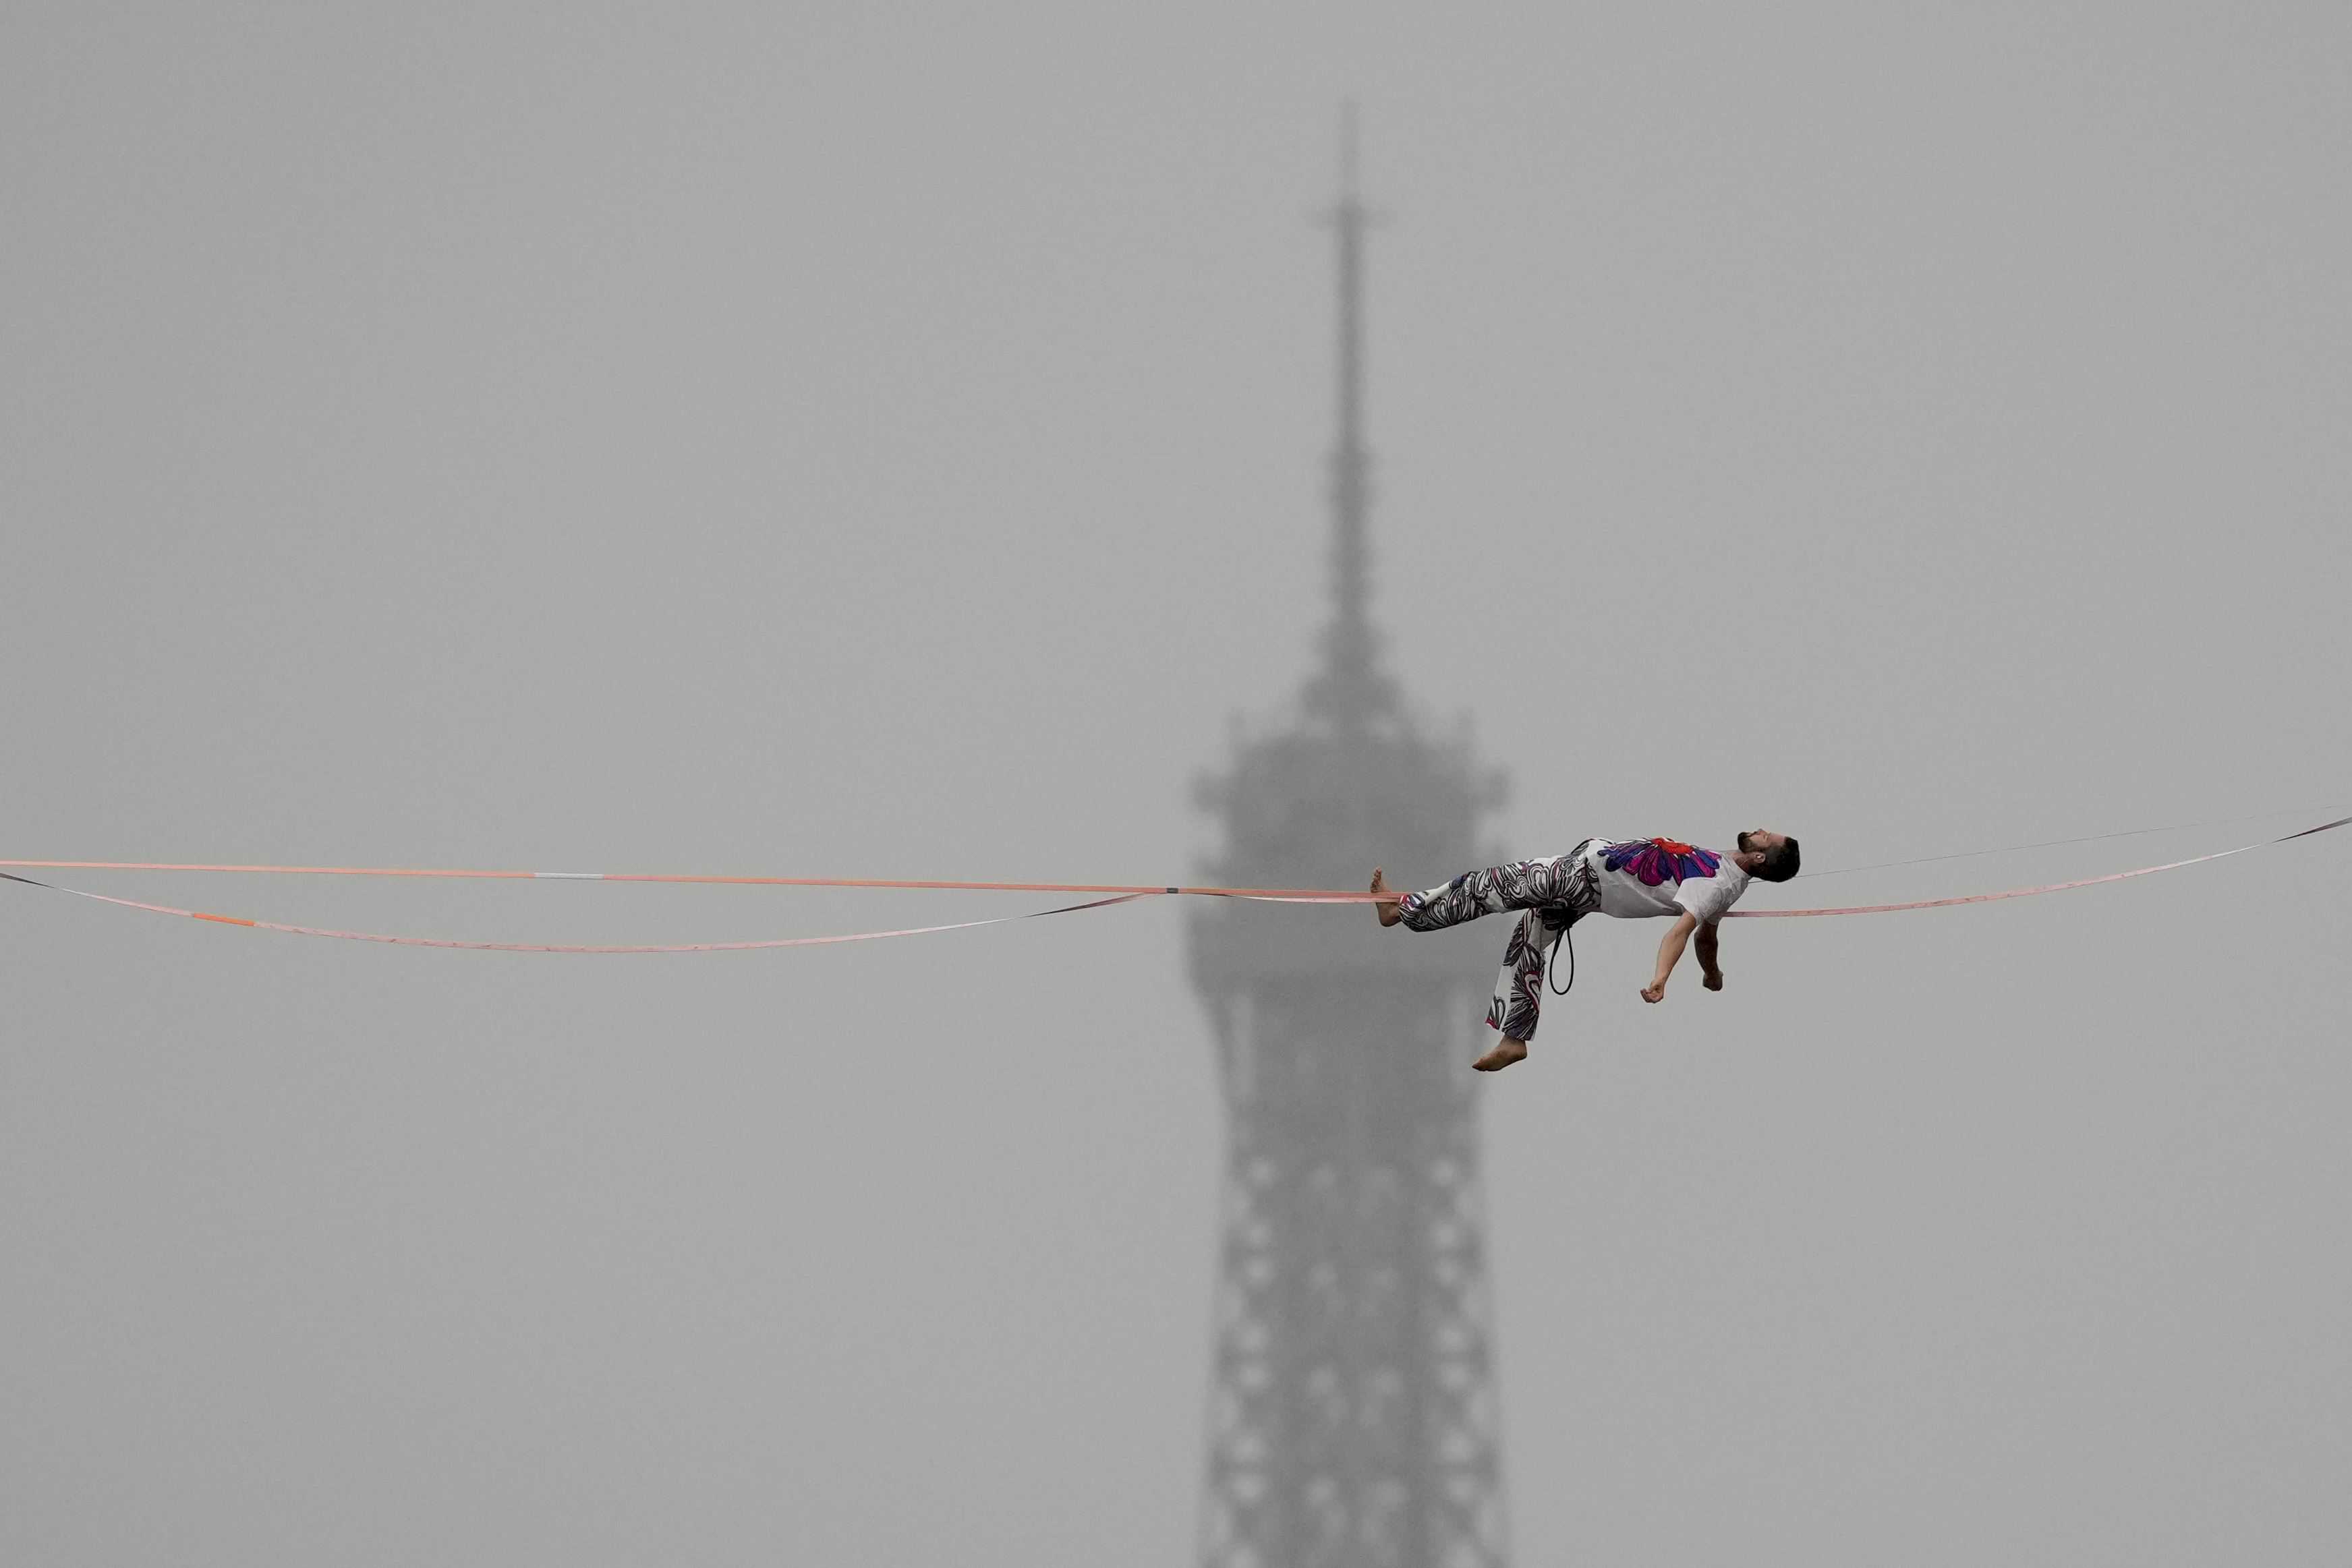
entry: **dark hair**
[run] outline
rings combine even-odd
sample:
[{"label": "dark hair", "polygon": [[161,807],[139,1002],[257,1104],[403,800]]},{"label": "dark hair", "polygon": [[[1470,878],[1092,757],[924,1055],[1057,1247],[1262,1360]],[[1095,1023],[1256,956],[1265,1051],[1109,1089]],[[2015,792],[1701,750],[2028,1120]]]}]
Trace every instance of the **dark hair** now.
[{"label": "dark hair", "polygon": [[1758,878],[1768,882],[1780,883],[1789,881],[1798,874],[1801,862],[1800,848],[1797,839],[1787,837],[1781,843],[1767,852],[1762,863],[1753,874]]}]

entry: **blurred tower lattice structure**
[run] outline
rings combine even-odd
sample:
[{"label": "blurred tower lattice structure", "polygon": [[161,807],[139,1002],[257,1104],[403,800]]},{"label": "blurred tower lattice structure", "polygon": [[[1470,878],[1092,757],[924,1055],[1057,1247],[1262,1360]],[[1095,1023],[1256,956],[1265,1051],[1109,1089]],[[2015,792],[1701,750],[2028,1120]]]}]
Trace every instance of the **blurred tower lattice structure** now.
[{"label": "blurred tower lattice structure", "polygon": [[[1214,1568],[1478,1568],[1505,1562],[1506,1532],[1476,1122],[1477,1077],[1466,1068],[1485,1006],[1488,954],[1377,928],[1370,911],[1223,903],[1202,910],[1189,929],[1192,974],[1214,1028],[1227,1124],[1201,1552]],[[1226,830],[1212,876],[1263,885],[1360,886],[1376,853],[1392,872],[1433,878],[1474,863],[1479,811],[1500,802],[1501,779],[1472,767],[1465,727],[1441,740],[1423,734],[1383,671],[1368,607],[1369,456],[1363,442],[1362,256],[1369,214],[1357,193],[1351,123],[1335,228],[1339,277],[1339,433],[1331,465],[1333,614],[1294,722],[1278,733],[1239,739],[1230,772],[1202,783],[1201,803]]]}]

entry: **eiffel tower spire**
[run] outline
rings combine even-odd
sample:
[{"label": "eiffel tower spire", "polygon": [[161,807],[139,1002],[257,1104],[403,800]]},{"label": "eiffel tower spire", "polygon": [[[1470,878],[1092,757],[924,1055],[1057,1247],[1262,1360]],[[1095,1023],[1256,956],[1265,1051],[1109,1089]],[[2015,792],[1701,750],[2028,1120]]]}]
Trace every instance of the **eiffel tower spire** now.
[{"label": "eiffel tower spire", "polygon": [[1361,732],[1377,718],[1393,716],[1398,697],[1394,685],[1379,667],[1380,647],[1371,625],[1369,525],[1371,459],[1365,435],[1364,253],[1366,234],[1376,219],[1360,196],[1358,175],[1360,153],[1355,108],[1351,102],[1343,110],[1340,191],[1325,217],[1338,246],[1338,311],[1337,434],[1329,462],[1332,617],[1322,636],[1322,665],[1307,688],[1307,709],[1344,732]]}]

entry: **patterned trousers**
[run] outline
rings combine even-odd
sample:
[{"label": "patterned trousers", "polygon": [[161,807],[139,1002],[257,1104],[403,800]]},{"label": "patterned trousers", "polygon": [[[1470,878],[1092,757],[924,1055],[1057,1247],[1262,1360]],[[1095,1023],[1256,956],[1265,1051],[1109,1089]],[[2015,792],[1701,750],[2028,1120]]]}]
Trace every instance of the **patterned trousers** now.
[{"label": "patterned trousers", "polygon": [[1599,894],[1584,855],[1589,840],[1564,855],[1528,861],[1463,873],[1442,886],[1404,895],[1399,903],[1402,924],[1416,931],[1434,930],[1507,910],[1524,911],[1507,944],[1486,1022],[1511,1038],[1528,1041],[1535,1032],[1545,989],[1546,957],[1574,922],[1598,906]]}]

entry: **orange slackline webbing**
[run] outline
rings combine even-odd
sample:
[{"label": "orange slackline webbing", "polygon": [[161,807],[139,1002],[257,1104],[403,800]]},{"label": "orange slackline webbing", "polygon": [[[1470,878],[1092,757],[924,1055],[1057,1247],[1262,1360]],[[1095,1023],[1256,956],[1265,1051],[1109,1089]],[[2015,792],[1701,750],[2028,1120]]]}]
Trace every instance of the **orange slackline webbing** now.
[{"label": "orange slackline webbing", "polygon": [[583,945],[513,943],[414,936],[315,927],[174,907],[110,896],[0,873],[0,879],[132,909],[255,929],[391,945],[488,951],[591,954],[661,954],[754,950],[841,944],[966,929],[1099,908],[1129,902],[1144,894],[1126,894],[1040,911],[929,926],[836,935],[714,943],[641,945]]},{"label": "orange slackline webbing", "polygon": [[[814,887],[1075,893],[1110,895],[1052,909],[938,925],[839,935],[720,943],[652,945],[579,945],[479,942],[327,929],[184,909],[86,892],[0,871],[2,880],[139,910],[277,932],[406,946],[520,952],[603,954],[750,950],[848,943],[965,929],[1103,907],[1154,896],[1195,895],[1287,903],[1350,904],[1393,900],[1398,893],[1239,887],[740,876],[681,873],[619,873],[56,861],[0,860],[0,867],[252,873],[328,875],[566,880]],[[2126,880],[2232,856],[2352,825],[2350,815],[2294,832],[2187,859],[2094,877],[1996,892],[1899,903],[1835,907],[1728,912],[1728,918],[1813,917],[1912,911],[2024,897]]]}]

